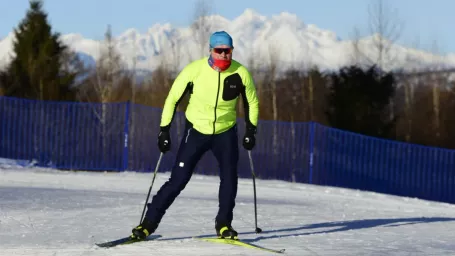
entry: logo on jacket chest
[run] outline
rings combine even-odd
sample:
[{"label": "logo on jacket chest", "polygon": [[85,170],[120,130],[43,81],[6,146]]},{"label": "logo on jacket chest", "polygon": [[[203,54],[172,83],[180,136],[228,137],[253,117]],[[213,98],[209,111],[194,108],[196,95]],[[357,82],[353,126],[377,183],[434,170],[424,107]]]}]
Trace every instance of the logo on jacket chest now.
[{"label": "logo on jacket chest", "polygon": [[225,78],[224,81],[223,95],[222,96],[223,100],[228,101],[233,100],[237,98],[241,91],[242,90],[240,90],[243,85],[241,78],[237,73],[235,73]]}]

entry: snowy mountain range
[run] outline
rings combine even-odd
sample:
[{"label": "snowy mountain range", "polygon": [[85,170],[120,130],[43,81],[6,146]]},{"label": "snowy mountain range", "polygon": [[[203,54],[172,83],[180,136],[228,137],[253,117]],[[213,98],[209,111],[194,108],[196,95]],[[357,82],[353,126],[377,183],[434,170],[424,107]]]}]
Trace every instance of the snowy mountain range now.
[{"label": "snowy mountain range", "polygon": [[[143,33],[133,28],[126,31],[114,38],[117,48],[129,68],[133,68],[133,59],[137,69],[153,71],[157,66],[163,63],[169,64],[174,68],[180,69],[190,61],[208,53],[208,37],[211,32],[219,30],[225,30],[233,36],[235,49],[234,58],[248,66],[252,58],[258,66],[269,64],[273,60],[281,70],[291,67],[301,68],[316,65],[321,69],[334,69],[366,59],[355,56],[365,56],[370,59],[376,60],[378,55],[376,44],[379,35],[373,35],[358,39],[361,55],[355,53],[352,40],[341,40],[334,32],[322,29],[313,24],[306,24],[295,15],[285,12],[269,17],[263,16],[251,9],[246,9],[241,15],[232,20],[216,15],[206,17],[206,23],[210,25],[209,31],[199,41],[197,34],[189,27],[175,27],[170,24],[155,24]],[[398,68],[418,70],[424,68],[455,67],[455,54],[442,56],[384,41],[389,50],[383,57],[384,69],[394,69]],[[76,50],[87,64],[93,64],[99,55],[103,42],[84,37],[78,34],[63,34],[61,40]],[[0,41],[0,68],[9,62],[14,37],[11,32],[7,37]]]}]

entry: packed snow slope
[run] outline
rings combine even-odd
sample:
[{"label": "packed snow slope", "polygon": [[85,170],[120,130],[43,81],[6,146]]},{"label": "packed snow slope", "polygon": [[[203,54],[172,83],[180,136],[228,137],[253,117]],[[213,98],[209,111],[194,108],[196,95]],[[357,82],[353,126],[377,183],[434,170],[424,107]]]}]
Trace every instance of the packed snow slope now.
[{"label": "packed snow slope", "polygon": [[[119,238],[129,234],[131,229],[139,222],[145,200],[153,175],[149,173],[68,172],[47,169],[29,168],[0,164],[0,255],[52,255],[56,256],[77,255],[91,256],[152,255],[272,255],[267,252],[194,240],[192,236],[214,236],[214,219],[217,209],[218,177],[194,175],[188,185],[169,209],[157,231],[163,237],[156,241],[146,242],[106,249],[96,247],[95,243]],[[455,255],[455,206],[447,204],[345,189],[275,181],[257,180],[258,212],[258,226],[264,230],[258,235],[254,231],[253,181],[243,178],[240,182],[233,226],[238,230],[242,239],[262,246],[279,249],[285,248],[288,255]],[[158,173],[151,195],[169,178],[169,173]]]}]

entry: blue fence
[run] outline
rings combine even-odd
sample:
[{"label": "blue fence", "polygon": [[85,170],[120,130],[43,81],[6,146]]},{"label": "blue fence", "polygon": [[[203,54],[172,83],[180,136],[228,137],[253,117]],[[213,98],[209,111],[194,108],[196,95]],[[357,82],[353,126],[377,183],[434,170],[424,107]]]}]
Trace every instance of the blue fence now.
[{"label": "blue fence", "polygon": [[[265,121],[260,121],[258,129],[257,146],[252,152],[258,178],[279,180],[358,189],[451,203],[455,203],[455,155],[455,151],[403,143],[379,139],[330,128],[314,123],[296,123]],[[100,170],[149,172],[154,170],[159,154],[156,144],[161,114],[161,109],[135,104],[123,103],[96,104],[72,102],[46,102],[5,97],[0,97],[0,158],[34,160],[39,166],[78,170]],[[172,150],[163,157],[160,172],[171,170],[177,148],[183,133],[184,119],[183,113],[176,113],[171,135],[173,144]],[[213,154],[209,153],[203,156],[194,172],[201,174],[216,175],[219,169]],[[250,178],[251,174],[247,153],[240,152],[239,177]],[[243,120],[239,118],[239,134],[243,134]]]}]

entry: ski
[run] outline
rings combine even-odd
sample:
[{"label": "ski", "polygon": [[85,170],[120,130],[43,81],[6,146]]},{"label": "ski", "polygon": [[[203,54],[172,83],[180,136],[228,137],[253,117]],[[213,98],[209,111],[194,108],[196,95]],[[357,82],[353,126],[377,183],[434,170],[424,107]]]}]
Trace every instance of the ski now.
[{"label": "ski", "polygon": [[132,244],[133,243],[147,241],[154,240],[161,237],[161,235],[152,235],[144,239],[139,239],[130,237],[132,236],[124,237],[119,239],[106,242],[102,243],[96,243],[97,246],[106,248],[113,247],[120,245]]},{"label": "ski", "polygon": [[[192,238],[204,241],[224,244],[228,244],[241,247],[261,250],[270,252],[275,253],[284,253],[285,249],[281,249],[279,250],[263,247],[249,242],[243,241],[239,239],[233,239],[213,237],[194,237]],[[99,247],[108,248],[117,246],[121,245],[125,245],[134,243],[139,242],[151,241],[163,237],[160,235],[152,235],[144,239],[137,239],[130,236],[121,238],[116,240],[113,240],[101,243],[95,243]]]},{"label": "ski", "polygon": [[284,253],[285,249],[281,249],[279,250],[267,248],[257,245],[244,241],[237,239],[230,239],[214,237],[193,237],[196,239],[205,241],[218,243],[227,244],[238,246],[266,251],[276,253]]}]

